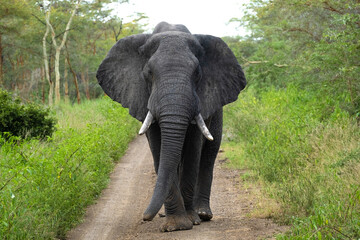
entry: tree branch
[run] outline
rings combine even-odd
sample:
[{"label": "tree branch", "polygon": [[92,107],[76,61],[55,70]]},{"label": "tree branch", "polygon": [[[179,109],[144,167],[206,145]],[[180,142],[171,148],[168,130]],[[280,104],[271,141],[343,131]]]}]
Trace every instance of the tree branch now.
[{"label": "tree branch", "polygon": [[345,13],[341,11],[336,9],[330,5],[326,0],[324,3],[326,6],[325,5],[324,9],[334,12],[338,13],[343,15]]},{"label": "tree branch", "polygon": [[72,12],[72,15],[71,15],[69,20],[66,26],[65,32],[63,38],[63,39],[59,47],[61,50],[65,44],[68,32],[69,31],[72,20],[76,12],[79,7],[82,0],[78,0],[78,1],[75,7]]},{"label": "tree branch", "polygon": [[57,38],[61,35],[68,31],[70,31],[74,29],[75,28],[71,28],[67,30],[65,30],[54,37]]},{"label": "tree branch", "polygon": [[287,31],[292,32],[302,32],[306,33],[311,36],[314,40],[319,41],[322,39],[318,37],[308,30],[307,29],[299,28],[289,28],[291,29],[287,29]]},{"label": "tree branch", "polygon": [[[327,6],[323,7],[323,8],[330,11],[343,15],[347,13],[346,12],[338,10],[339,9],[336,9],[332,6],[326,1],[323,3]],[[360,22],[355,22],[355,25],[356,23],[359,27],[360,26]],[[360,1],[359,0],[356,2],[360,3]]]},{"label": "tree branch", "polygon": [[39,17],[34,14],[30,14],[33,16],[41,23],[46,26],[46,22],[42,21]]},{"label": "tree branch", "polygon": [[[47,28],[46,32],[47,31],[48,33],[48,29],[50,29],[52,34],[51,33],[53,44],[55,47],[56,49],[57,47],[57,45],[55,37],[55,32],[52,25],[51,25],[50,21],[51,7],[46,14],[46,19],[45,17]],[[47,33],[46,34],[47,37]],[[45,39],[45,36],[44,37]]]}]

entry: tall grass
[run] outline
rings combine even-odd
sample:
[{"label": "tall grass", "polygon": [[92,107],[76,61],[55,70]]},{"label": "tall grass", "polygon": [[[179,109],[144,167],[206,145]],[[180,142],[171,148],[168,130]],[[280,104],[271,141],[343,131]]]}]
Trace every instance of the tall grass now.
[{"label": "tall grass", "polygon": [[60,105],[55,109],[58,120],[57,130],[52,137],[46,141],[31,140],[27,141],[20,141],[13,137],[8,141],[0,139],[0,239],[52,239],[57,238],[64,239],[66,233],[77,222],[84,212],[85,207],[91,203],[108,183],[108,176],[112,169],[114,164],[126,150],[128,142],[135,136],[138,123],[129,116],[127,110],[107,98],[99,100],[86,102],[80,105]]},{"label": "tall grass", "polygon": [[357,122],[338,106],[334,100],[327,96],[320,96],[312,92],[301,90],[294,86],[290,86],[284,89],[277,90],[273,88],[267,89],[257,93],[251,88],[241,96],[239,100],[226,108],[225,113],[225,140],[229,141],[225,145],[225,149],[243,148],[236,152],[228,150],[228,155],[232,165],[240,167],[250,167],[260,179],[264,181],[270,191],[270,195],[280,202],[283,213],[283,218],[293,225],[292,230],[287,234],[279,237],[279,239],[356,239],[360,238],[360,130]]}]

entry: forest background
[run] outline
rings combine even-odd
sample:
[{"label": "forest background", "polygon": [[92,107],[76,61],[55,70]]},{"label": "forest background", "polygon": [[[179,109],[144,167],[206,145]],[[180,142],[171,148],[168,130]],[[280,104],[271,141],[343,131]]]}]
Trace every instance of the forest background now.
[{"label": "forest background", "polygon": [[[224,146],[230,167],[252,169],[243,179],[264,187],[263,195],[274,200],[274,206],[266,206],[263,215],[292,226],[288,233],[277,236],[281,239],[360,239],[360,80],[360,2],[356,0],[250,0],[243,18],[234,17],[231,21],[248,28],[248,36],[230,37],[222,36],[233,51],[245,71],[248,82],[246,90],[241,93],[238,101],[225,108]],[[96,80],[96,70],[108,51],[116,41],[126,36],[143,32],[146,27],[146,16],[140,13],[134,16],[132,21],[124,22],[121,17],[112,15],[108,5],[113,0],[57,0],[49,1],[27,0],[0,0],[0,87],[13,94],[1,93],[0,104],[10,101],[50,106],[49,113],[57,122],[54,134],[42,139],[2,134],[0,157],[0,235],[6,239],[29,238],[64,238],[66,233],[79,219],[85,206],[90,203],[107,183],[108,175],[114,163],[126,149],[127,144],[135,135],[138,124],[127,115],[127,111],[105,97]],[[3,105],[1,123],[6,122]]]}]

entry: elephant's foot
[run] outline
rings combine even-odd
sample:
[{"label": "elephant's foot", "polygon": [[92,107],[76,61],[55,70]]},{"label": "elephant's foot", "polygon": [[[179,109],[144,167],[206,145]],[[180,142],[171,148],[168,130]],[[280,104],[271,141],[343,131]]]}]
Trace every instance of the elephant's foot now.
[{"label": "elephant's foot", "polygon": [[165,232],[170,232],[178,230],[187,230],[192,229],[193,225],[193,224],[186,215],[182,215],[184,216],[166,216],[166,222],[161,226],[160,231]]},{"label": "elephant's foot", "polygon": [[143,220],[146,221],[152,221],[154,217],[152,215],[145,213],[143,215]]},{"label": "elephant's foot", "polygon": [[210,207],[199,207],[197,210],[197,212],[201,220],[206,221],[208,221],[212,219],[213,215],[211,210]]},{"label": "elephant's foot", "polygon": [[193,210],[187,210],[187,213],[188,217],[193,224],[194,225],[200,225],[201,221],[201,220],[198,214]]}]

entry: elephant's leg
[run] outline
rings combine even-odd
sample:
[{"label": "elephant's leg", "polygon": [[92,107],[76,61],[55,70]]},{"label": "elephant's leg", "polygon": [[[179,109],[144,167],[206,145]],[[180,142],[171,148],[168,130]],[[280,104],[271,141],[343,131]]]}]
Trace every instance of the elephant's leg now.
[{"label": "elephant's leg", "polygon": [[[165,208],[166,222],[161,226],[160,230],[165,232],[166,231],[170,231],[191,229],[193,225],[191,221],[188,219],[180,192],[178,184],[178,178],[173,183],[168,196],[164,204]],[[149,129],[146,134],[153,157],[154,161],[154,165],[156,173],[158,172],[160,157],[161,135],[160,128],[157,123],[153,123]]]},{"label": "elephant's leg", "polygon": [[206,140],[203,147],[200,161],[199,172],[194,201],[196,210],[199,216],[202,220],[206,221],[210,220],[213,216],[210,206],[210,198],[211,188],[213,177],[213,172],[215,160],[220,147],[222,135],[222,109],[215,113],[211,121],[209,129],[214,138],[213,141]]},{"label": "elephant's leg", "polygon": [[183,199],[181,195],[177,179],[175,183],[174,181],[173,183],[168,196],[164,204],[165,208],[166,222],[161,226],[160,230],[164,232],[168,232],[178,230],[187,230],[192,228],[193,224],[190,219],[189,219],[185,210]]},{"label": "elephant's leg", "polygon": [[146,133],[146,137],[147,137],[150,149],[152,153],[154,164],[154,166],[156,174],[158,173],[159,162],[160,158],[161,140],[161,133],[159,125],[157,123],[153,123],[150,127]]},{"label": "elephant's leg", "polygon": [[181,174],[180,187],[182,196],[184,201],[184,205],[189,218],[194,225],[199,225],[201,221],[194,207],[194,195],[198,172],[201,153],[201,148],[203,141],[203,136],[201,132],[196,125],[190,125],[188,129],[187,135],[185,140],[183,154],[183,164]]}]

